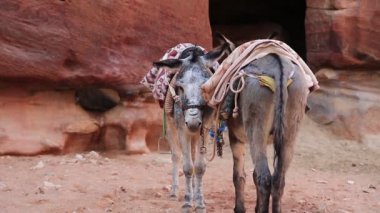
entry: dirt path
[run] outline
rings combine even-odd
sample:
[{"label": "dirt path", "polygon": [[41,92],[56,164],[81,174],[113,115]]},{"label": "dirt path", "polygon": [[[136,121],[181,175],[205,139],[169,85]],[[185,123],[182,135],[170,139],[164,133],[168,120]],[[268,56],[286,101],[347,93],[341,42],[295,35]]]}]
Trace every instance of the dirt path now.
[{"label": "dirt path", "polygon": [[[90,152],[78,155],[24,157],[4,156],[0,157],[0,212],[69,212],[179,212],[182,199],[178,202],[168,200],[168,194],[170,179],[170,156],[166,154],[152,154],[133,156],[128,156],[118,152],[97,153]],[[287,177],[287,183],[283,202],[284,212],[380,212],[380,144],[372,143],[362,144],[334,139],[331,135],[317,128],[315,124],[307,119],[300,135],[293,163]],[[227,147],[224,158],[218,158],[208,164],[204,182],[206,203],[208,212],[232,212],[234,196],[232,180],[232,164],[231,155]],[[252,179],[252,163],[247,155],[246,169],[247,173],[246,198],[248,212],[253,212],[255,199],[255,189]],[[183,186],[184,178],[182,175],[180,196],[183,197]]]}]

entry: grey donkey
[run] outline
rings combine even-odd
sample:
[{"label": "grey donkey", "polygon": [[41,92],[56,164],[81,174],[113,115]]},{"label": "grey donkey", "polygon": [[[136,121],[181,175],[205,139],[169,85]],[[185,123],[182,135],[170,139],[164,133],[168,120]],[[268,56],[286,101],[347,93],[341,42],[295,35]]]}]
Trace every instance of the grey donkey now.
[{"label": "grey donkey", "polygon": [[[296,65],[285,57],[273,54],[270,54],[252,62],[243,68],[246,73],[255,74],[263,74],[271,77],[275,80],[276,88],[274,94],[269,88],[261,86],[258,79],[249,77],[245,77],[245,88],[239,93],[238,106],[240,110],[239,115],[235,118],[231,117],[227,120],[229,131],[230,146],[231,146],[233,158],[233,181],[235,189],[235,212],[245,212],[244,191],[246,178],[246,174],[244,170],[244,158],[246,151],[245,144],[248,143],[251,159],[254,165],[253,180],[256,186],[256,192],[257,196],[255,212],[262,213],[269,212],[269,206],[270,196],[272,196],[272,212],[275,213],[281,212],[281,199],[284,193],[285,181],[285,175],[288,169],[292,159],[294,149],[295,139],[305,112],[306,103],[309,90],[306,84],[306,80]],[[273,141],[275,151],[274,162],[274,171],[272,175],[268,167],[267,146]],[[287,87],[287,83],[292,69],[294,73],[292,77],[293,82]],[[225,37],[222,38],[228,41]]]},{"label": "grey donkey", "polygon": [[182,52],[179,59],[170,59],[154,62],[153,65],[157,67],[167,67],[173,69],[176,73],[175,78],[175,90],[180,100],[174,103],[174,112],[172,116],[167,116],[168,137],[172,154],[173,171],[172,172],[173,177],[172,182],[171,197],[177,200],[179,187],[179,171],[178,167],[180,162],[181,152],[183,157],[183,170],[185,177],[185,190],[184,203],[182,207],[183,212],[187,212],[192,210],[193,200],[195,203],[196,212],[205,212],[205,205],[203,192],[202,179],[206,169],[205,153],[202,148],[204,142],[203,127],[209,121],[212,114],[212,109],[208,107],[201,93],[201,85],[211,77],[212,73],[210,70],[211,65],[223,55],[227,50],[228,45],[224,44],[205,54],[199,47],[191,47]]}]

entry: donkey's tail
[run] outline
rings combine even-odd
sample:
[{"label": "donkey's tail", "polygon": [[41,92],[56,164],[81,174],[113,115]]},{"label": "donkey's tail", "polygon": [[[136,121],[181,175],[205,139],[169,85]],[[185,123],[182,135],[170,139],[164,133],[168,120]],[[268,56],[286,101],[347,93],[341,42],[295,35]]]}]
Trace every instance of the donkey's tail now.
[{"label": "donkey's tail", "polygon": [[276,84],[275,95],[275,101],[273,129],[274,139],[274,152],[275,150],[274,159],[274,164],[281,164],[281,158],[284,141],[285,134],[284,125],[285,113],[284,115],[287,100],[288,96],[287,85],[287,77],[285,74],[281,58],[277,54],[273,54],[274,58],[277,59],[279,66],[279,72],[275,73],[275,80]]}]

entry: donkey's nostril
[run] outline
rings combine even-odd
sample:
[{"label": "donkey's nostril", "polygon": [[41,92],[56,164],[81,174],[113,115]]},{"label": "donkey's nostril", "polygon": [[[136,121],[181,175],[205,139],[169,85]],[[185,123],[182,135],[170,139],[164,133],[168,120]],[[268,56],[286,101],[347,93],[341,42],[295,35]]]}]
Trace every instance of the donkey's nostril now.
[{"label": "donkey's nostril", "polygon": [[188,122],[185,122],[185,125],[188,126]]},{"label": "donkey's nostril", "polygon": [[198,126],[201,126],[202,122],[200,122],[199,121]]}]

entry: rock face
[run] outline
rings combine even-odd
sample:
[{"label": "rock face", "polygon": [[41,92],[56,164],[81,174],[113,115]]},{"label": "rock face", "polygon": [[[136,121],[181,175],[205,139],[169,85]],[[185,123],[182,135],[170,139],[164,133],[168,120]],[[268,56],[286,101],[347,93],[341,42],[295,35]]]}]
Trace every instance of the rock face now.
[{"label": "rock face", "polygon": [[380,5],[378,0],[324,0],[318,1],[308,0],[305,23],[307,48],[307,56],[308,62],[316,71],[321,84],[321,90],[314,93],[309,97],[309,103],[311,107],[310,115],[312,119],[322,124],[326,124],[332,132],[339,137],[361,141],[368,141],[372,134],[380,136],[380,128],[378,120],[380,115],[380,39]]},{"label": "rock face", "polygon": [[[161,111],[156,103],[130,99],[142,91],[139,82],[151,67],[152,61],[159,59],[167,49],[181,42],[192,42],[209,49],[211,45],[211,31],[208,16],[208,2],[201,0],[184,1],[166,0],[152,2],[147,0],[108,1],[104,0],[78,1],[68,0],[1,0],[0,6],[0,154],[21,154],[32,155],[42,153],[62,153],[80,151],[91,149],[124,149],[129,153],[140,153],[149,151],[148,147],[154,147],[161,132]],[[99,87],[112,89],[116,94],[106,97],[101,90],[96,91]],[[95,88],[95,91],[87,92],[86,87]]]},{"label": "rock face", "polygon": [[121,90],[125,90],[127,85],[138,83],[146,72],[151,66],[152,61],[160,58],[165,50],[181,42],[192,42],[203,46],[207,49],[211,47],[211,33],[208,17],[208,2],[201,0],[186,1],[180,3],[174,0],[167,0],[151,2],[147,0],[107,1],[103,0],[85,1],[61,0],[57,1],[45,0],[1,0],[0,5],[0,78],[7,78],[48,81],[58,85],[80,86],[84,84],[96,84]]},{"label": "rock face", "polygon": [[149,152],[148,145],[157,143],[158,136],[161,134],[161,112],[156,103],[152,103],[141,101],[132,102],[124,101],[105,113],[85,111],[75,100],[74,90],[69,90],[55,91],[48,89],[39,87],[31,86],[26,87],[16,83],[0,83],[0,154],[33,155],[43,153],[64,153],[91,150],[102,150],[117,149],[125,150],[129,153],[142,153]]},{"label": "rock face", "polygon": [[312,0],[307,0],[307,7],[305,24],[306,30],[307,52],[308,61],[314,68],[329,67],[342,69],[343,68],[362,68],[371,69],[380,67],[380,38],[380,9],[380,5],[378,0],[322,0],[318,1]]},{"label": "rock face", "polygon": [[380,71],[363,71],[359,72],[347,71],[338,71],[331,69],[322,69],[317,74],[322,88],[313,93],[309,96],[308,103],[311,109],[308,115],[315,121],[321,124],[325,124],[334,134],[342,138],[364,142],[371,142],[376,137],[380,137],[380,124],[379,120],[380,116]]}]

